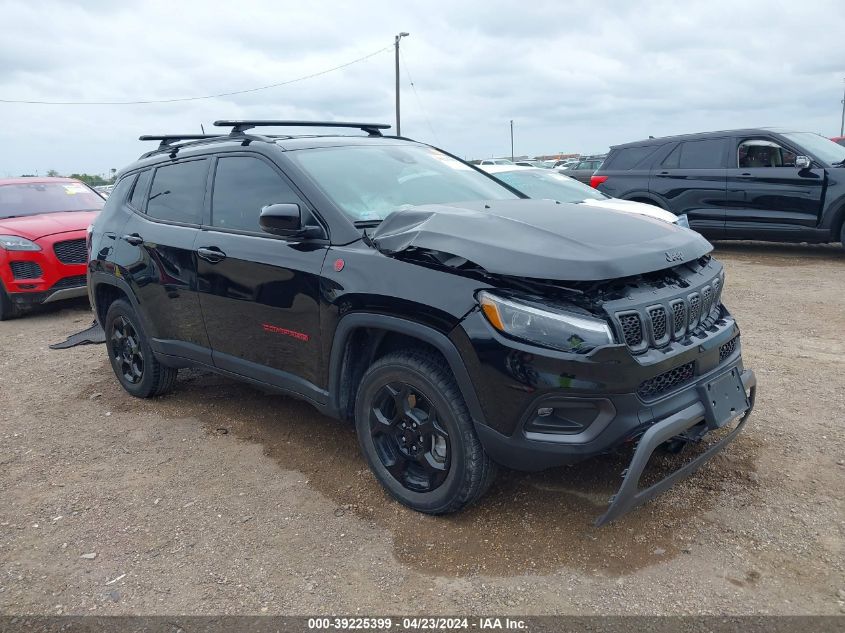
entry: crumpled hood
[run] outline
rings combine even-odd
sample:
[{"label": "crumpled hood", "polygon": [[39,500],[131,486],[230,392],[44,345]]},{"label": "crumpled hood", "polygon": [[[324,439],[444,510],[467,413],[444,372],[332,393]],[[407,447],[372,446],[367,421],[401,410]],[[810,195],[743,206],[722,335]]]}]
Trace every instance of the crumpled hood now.
[{"label": "crumpled hood", "polygon": [[32,240],[54,234],[73,231],[84,230],[93,222],[97,215],[98,211],[76,211],[72,212],[62,212],[48,213],[10,218],[0,218],[0,234],[17,236]]},{"label": "crumpled hood", "polygon": [[458,256],[476,264],[490,273],[540,279],[578,281],[592,281],[619,278],[663,269],[696,259],[710,252],[713,247],[698,233],[654,218],[602,208],[532,199],[461,203],[457,205],[422,205],[392,212],[370,236],[375,248],[387,255],[395,255],[409,249],[425,249]]}]

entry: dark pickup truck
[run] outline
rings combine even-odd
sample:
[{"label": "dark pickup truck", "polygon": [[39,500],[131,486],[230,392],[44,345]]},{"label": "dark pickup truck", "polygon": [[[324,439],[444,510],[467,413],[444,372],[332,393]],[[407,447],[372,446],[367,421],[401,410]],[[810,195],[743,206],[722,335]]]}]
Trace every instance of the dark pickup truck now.
[{"label": "dark pickup truck", "polygon": [[842,241],[845,213],[845,147],[817,134],[769,129],[743,129],[650,139],[613,147],[603,165],[592,177],[591,184],[606,195],[653,204],[679,215],[687,214],[692,228],[712,239],[751,239],[791,242],[805,241],[818,243]]}]

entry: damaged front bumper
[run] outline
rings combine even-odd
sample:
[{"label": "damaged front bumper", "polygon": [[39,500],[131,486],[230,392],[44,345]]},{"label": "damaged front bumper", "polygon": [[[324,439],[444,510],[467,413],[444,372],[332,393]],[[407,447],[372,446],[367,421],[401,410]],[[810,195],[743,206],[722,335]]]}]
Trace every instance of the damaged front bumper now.
[{"label": "damaged front bumper", "polygon": [[700,386],[701,400],[651,426],[641,437],[628,468],[624,472],[624,480],[618,491],[611,499],[607,512],[596,520],[595,525],[602,526],[641,505],[663,492],[682,479],[692,474],[719,452],[741,432],[753,409],[756,391],[756,378],[752,370],[744,370],[740,375],[735,367],[736,376],[742,385],[745,409],[735,411],[741,416],[736,427],[695,459],[646,489],[639,489],[639,482],[653,453],[659,446],[675,437],[682,436],[698,425],[705,424],[704,432],[718,428],[728,422],[720,410],[716,401],[711,401],[707,393],[707,386]]}]

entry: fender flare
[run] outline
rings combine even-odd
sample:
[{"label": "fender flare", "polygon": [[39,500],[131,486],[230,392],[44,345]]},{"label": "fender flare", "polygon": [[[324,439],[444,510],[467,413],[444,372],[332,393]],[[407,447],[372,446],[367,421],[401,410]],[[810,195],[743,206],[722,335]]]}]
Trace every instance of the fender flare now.
[{"label": "fender flare", "polygon": [[470,414],[475,422],[485,424],[483,412],[474,386],[458,349],[446,335],[439,331],[417,322],[398,317],[372,313],[353,313],[341,318],[335,331],[330,357],[329,372],[330,407],[336,411],[340,411],[340,387],[345,349],[350,337],[355,330],[361,328],[372,328],[401,334],[421,340],[438,350],[445,358],[453,374],[466,403]]},{"label": "fender flare", "polygon": [[[148,327],[143,311],[139,309],[139,302],[134,292],[127,281],[114,275],[100,271],[89,271],[89,276],[88,283],[90,290],[90,295],[89,300],[91,301],[95,316],[99,323],[99,311],[96,301],[97,289],[105,284],[119,289],[125,294],[142,323],[145,329],[149,332]],[[104,327],[104,323],[99,324]]]}]

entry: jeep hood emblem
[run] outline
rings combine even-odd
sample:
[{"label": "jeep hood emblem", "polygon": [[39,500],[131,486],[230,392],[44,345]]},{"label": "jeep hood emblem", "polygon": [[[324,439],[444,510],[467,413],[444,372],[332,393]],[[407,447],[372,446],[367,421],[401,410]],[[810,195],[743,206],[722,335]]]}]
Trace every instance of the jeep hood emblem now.
[{"label": "jeep hood emblem", "polygon": [[666,252],[665,257],[667,262],[671,262],[680,261],[684,259],[683,252],[681,251],[675,251],[673,252]]}]

